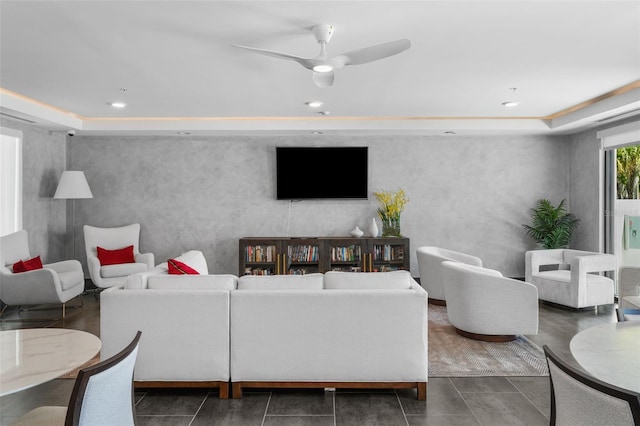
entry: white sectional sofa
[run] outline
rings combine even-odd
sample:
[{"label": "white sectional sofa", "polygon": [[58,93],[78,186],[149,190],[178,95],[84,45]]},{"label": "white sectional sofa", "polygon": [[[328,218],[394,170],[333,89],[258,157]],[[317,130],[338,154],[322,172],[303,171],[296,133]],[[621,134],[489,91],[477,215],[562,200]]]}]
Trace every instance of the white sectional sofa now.
[{"label": "white sectional sofa", "polygon": [[301,276],[240,277],[237,290],[231,292],[231,376],[233,398],[240,398],[244,388],[257,387],[398,388],[417,388],[419,400],[426,399],[427,369],[427,293],[411,277],[407,270],[384,273],[365,273],[331,272]]},{"label": "white sectional sofa", "polygon": [[[134,375],[135,387],[195,387],[220,388],[220,398],[227,398],[229,386],[229,312],[230,291],[236,288],[238,278],[233,275],[169,275],[160,264],[153,275],[131,277],[124,289],[111,288],[101,292],[101,359],[105,359],[115,354],[131,340],[139,329],[142,333]],[[183,261],[187,259],[195,266],[204,261],[202,272],[208,273],[202,252],[189,252],[177,258]],[[143,288],[135,288],[133,284],[144,284]]]},{"label": "white sectional sofa", "polygon": [[427,293],[404,271],[381,273],[332,273],[297,276],[244,276],[239,279],[232,275],[168,275],[159,264],[154,274],[134,277],[124,289],[112,288],[101,293],[101,319],[102,359],[111,356],[140,330],[142,334],[134,379],[137,387],[219,387],[221,398],[227,398],[231,382],[234,398],[241,398],[243,389],[253,387],[416,388],[418,399],[426,399],[427,369]]}]

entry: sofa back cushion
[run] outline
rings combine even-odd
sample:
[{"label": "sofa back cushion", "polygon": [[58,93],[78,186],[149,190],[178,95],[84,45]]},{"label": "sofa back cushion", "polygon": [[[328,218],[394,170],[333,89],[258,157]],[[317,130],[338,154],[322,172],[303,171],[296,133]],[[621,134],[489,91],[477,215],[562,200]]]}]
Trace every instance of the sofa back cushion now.
[{"label": "sofa back cushion", "polygon": [[238,290],[250,289],[269,290],[319,290],[323,289],[323,275],[318,273],[303,275],[273,275],[267,276],[249,275],[241,276],[238,280]]},{"label": "sofa back cushion", "polygon": [[329,271],[324,274],[324,289],[331,289],[410,289],[412,279],[409,271],[403,271],[381,272],[363,272],[359,273],[353,272],[347,272]]},{"label": "sofa back cushion", "polygon": [[236,276],[228,274],[218,274],[214,275],[154,275],[148,277],[148,289],[178,289],[182,290],[189,289],[195,289],[200,290],[204,289],[217,290],[234,290],[237,284],[237,280]]}]

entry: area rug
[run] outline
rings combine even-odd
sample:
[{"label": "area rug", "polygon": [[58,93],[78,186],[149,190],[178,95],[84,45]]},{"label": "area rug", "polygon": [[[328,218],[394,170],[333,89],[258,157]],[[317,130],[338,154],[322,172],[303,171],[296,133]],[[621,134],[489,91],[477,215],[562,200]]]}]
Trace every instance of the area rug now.
[{"label": "area rug", "polygon": [[502,343],[494,342],[484,342],[466,338],[456,334],[454,327],[448,322],[446,307],[429,304],[428,346],[429,357],[428,373],[429,377],[463,377],[486,376],[548,376],[548,369],[544,353],[539,346],[524,336],[518,336],[516,340]]}]

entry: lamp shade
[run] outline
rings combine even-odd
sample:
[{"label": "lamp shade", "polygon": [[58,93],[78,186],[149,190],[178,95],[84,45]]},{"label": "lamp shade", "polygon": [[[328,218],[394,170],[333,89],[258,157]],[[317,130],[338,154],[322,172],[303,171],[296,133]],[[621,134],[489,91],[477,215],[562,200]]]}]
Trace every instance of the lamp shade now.
[{"label": "lamp shade", "polygon": [[54,195],[54,199],[82,199],[93,198],[93,196],[83,171],[64,171],[58,184],[57,190]]}]

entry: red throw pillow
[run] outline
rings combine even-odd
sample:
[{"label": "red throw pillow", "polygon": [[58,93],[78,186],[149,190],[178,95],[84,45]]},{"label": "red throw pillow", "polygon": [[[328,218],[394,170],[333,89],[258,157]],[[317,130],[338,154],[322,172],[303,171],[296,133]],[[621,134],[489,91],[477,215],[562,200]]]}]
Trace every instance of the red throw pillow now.
[{"label": "red throw pillow", "polygon": [[168,259],[168,273],[171,274],[181,275],[185,274],[194,275],[199,275],[199,272],[194,269],[190,267],[184,263],[174,259]]},{"label": "red throw pillow", "polygon": [[43,265],[39,256],[34,257],[34,258],[26,260],[21,260],[17,262],[13,266],[13,272],[18,273],[30,271],[32,270],[43,269]]},{"label": "red throw pillow", "polygon": [[101,266],[118,264],[131,263],[135,263],[135,259],[133,251],[133,245],[119,249],[113,250],[108,250],[101,247],[97,247],[97,256],[100,262]]}]

